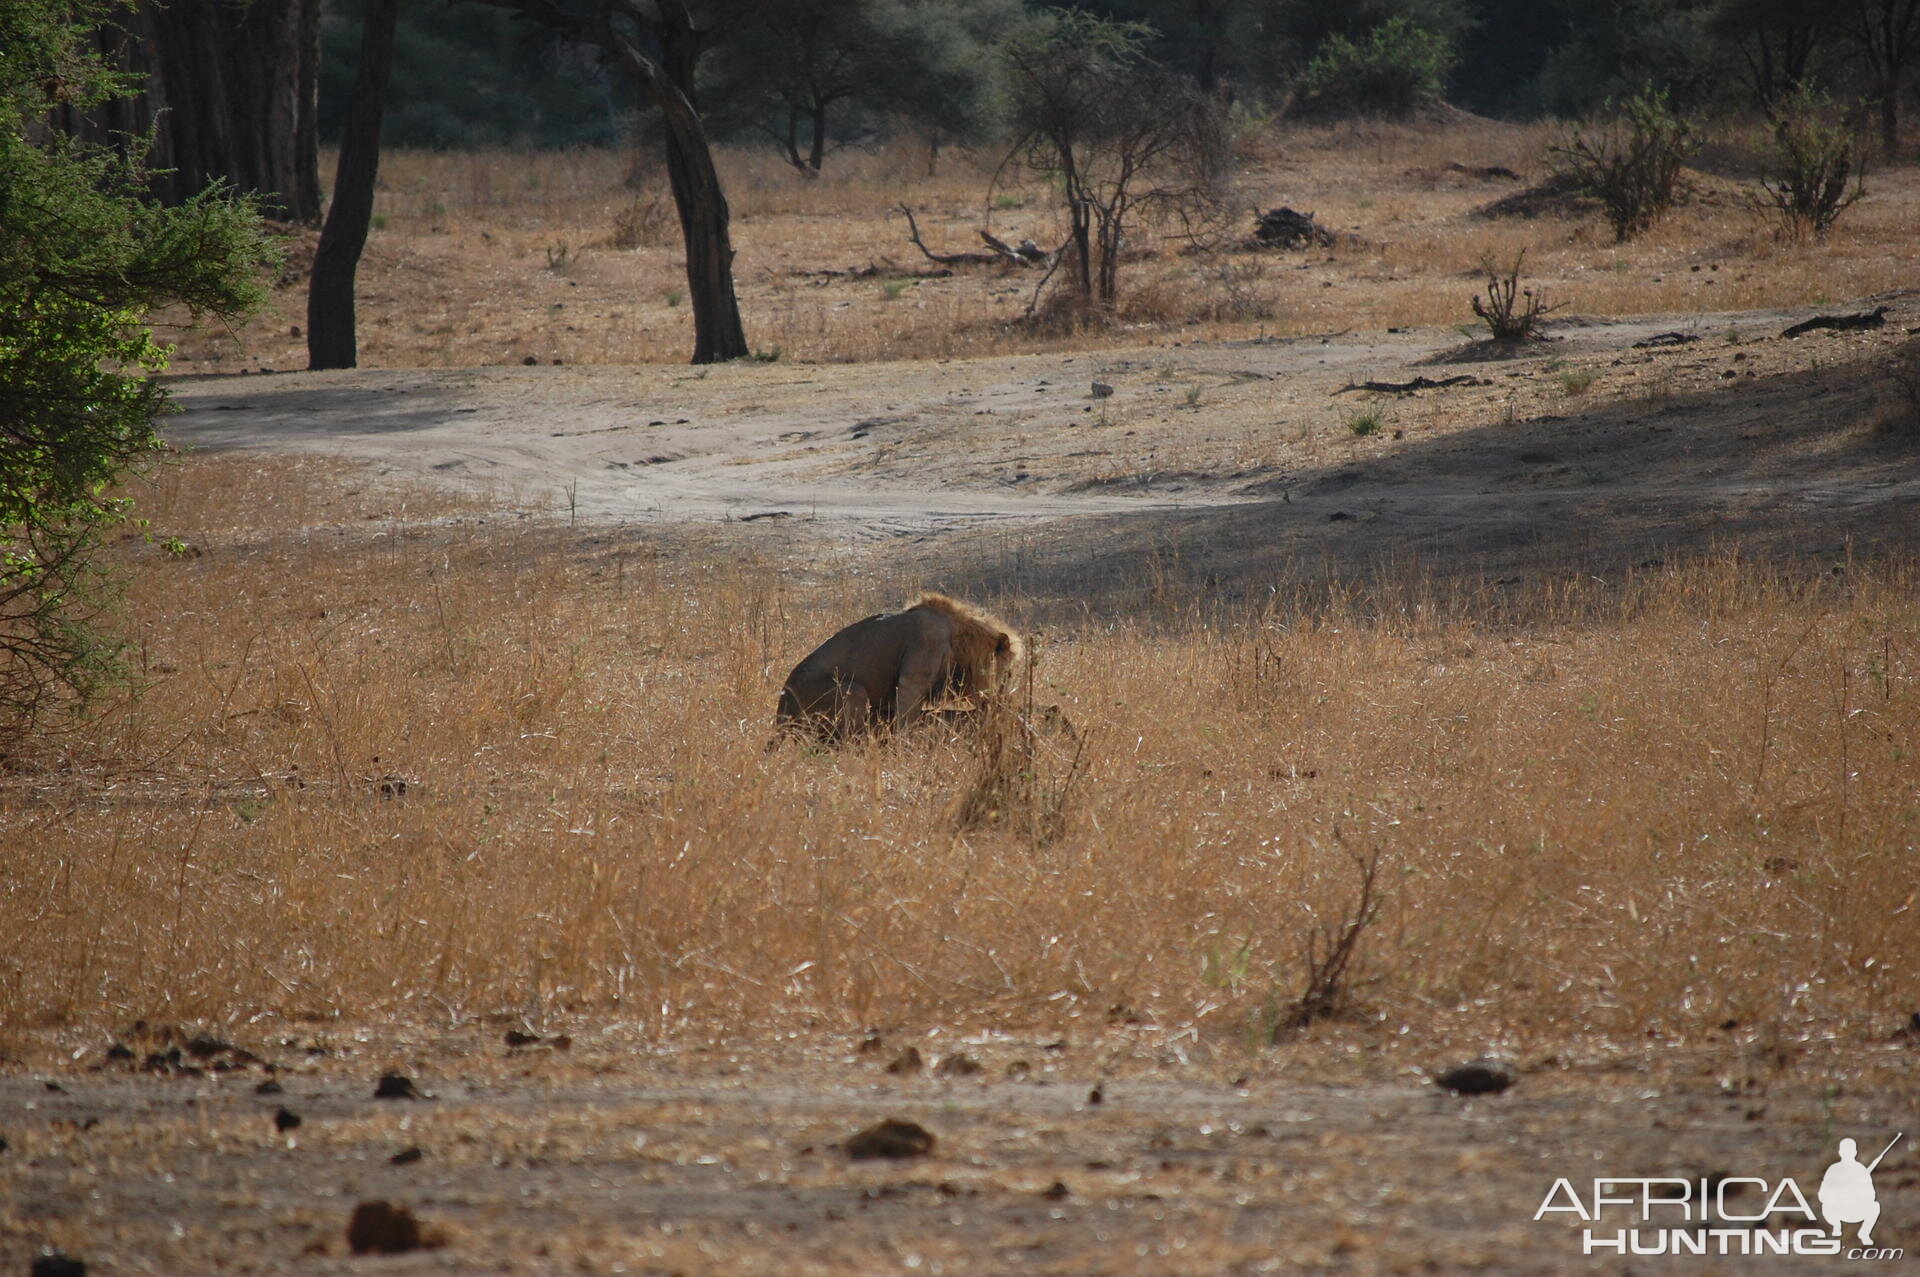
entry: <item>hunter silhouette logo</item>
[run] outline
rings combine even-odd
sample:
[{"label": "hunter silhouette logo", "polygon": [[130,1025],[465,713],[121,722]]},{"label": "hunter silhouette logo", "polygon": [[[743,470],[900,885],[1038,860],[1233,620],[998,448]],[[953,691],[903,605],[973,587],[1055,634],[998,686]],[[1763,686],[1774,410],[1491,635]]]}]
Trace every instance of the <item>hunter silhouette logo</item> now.
[{"label": "hunter silhouette logo", "polygon": [[1822,1216],[1829,1224],[1835,1237],[1840,1235],[1844,1224],[1859,1223],[1858,1240],[1862,1246],[1873,1246],[1871,1231],[1878,1219],[1880,1211],[1871,1177],[1873,1171],[1903,1136],[1897,1135],[1872,1162],[1863,1166],[1857,1159],[1857,1143],[1851,1138],[1841,1139],[1838,1149],[1840,1159],[1827,1168],[1818,1193]]},{"label": "hunter silhouette logo", "polygon": [[[1671,1177],[1595,1177],[1584,1195],[1567,1177],[1555,1180],[1533,1217],[1536,1222],[1554,1215],[1574,1215],[1580,1222],[1583,1255],[1843,1256],[1849,1259],[1882,1260],[1903,1258],[1903,1249],[1876,1246],[1871,1235],[1882,1214],[1872,1175],[1905,1134],[1896,1134],[1870,1163],[1859,1160],[1857,1140],[1844,1137],[1837,1145],[1838,1159],[1826,1168],[1817,1190],[1818,1211],[1793,1177],[1770,1180],[1755,1176]],[[1857,1244],[1849,1244],[1841,1234],[1856,1225]]]}]

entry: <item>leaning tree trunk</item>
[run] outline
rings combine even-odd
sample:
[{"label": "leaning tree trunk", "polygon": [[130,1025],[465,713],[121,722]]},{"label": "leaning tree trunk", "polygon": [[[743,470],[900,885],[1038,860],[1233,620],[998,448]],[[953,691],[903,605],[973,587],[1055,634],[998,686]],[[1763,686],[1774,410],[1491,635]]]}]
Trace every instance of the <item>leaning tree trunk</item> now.
[{"label": "leaning tree trunk", "polygon": [[667,168],[685,244],[687,278],[695,325],[694,364],[722,362],[749,354],[730,272],[734,256],[730,241],[730,211],[712,160],[711,150],[697,115],[687,108],[682,119],[679,112],[662,106],[667,122]]},{"label": "leaning tree trunk", "polygon": [[141,94],[102,105],[83,117],[63,112],[58,125],[84,138],[109,143],[142,135],[158,121],[151,161],[155,194],[166,203],[182,203],[218,178],[260,195],[268,215],[308,223],[320,220],[316,125],[320,0],[254,0],[242,5],[220,0],[173,0],[163,5],[147,0],[95,34],[119,65],[147,77]]},{"label": "leaning tree trunk", "polygon": [[[714,36],[696,29],[687,3],[660,3],[649,21],[636,5],[598,4],[590,16],[544,0],[474,0],[479,3],[505,9],[562,33],[567,38],[600,46],[625,68],[648,100],[661,111],[665,127],[667,169],[686,249],[686,268],[695,325],[694,363],[703,364],[739,358],[749,354],[733,285],[730,213],[713,160],[709,141],[696,106],[695,62]],[[648,52],[617,30],[615,18],[623,18],[639,28]]]},{"label": "leaning tree trunk", "polygon": [[730,240],[730,211],[712,156],[711,146],[695,104],[694,67],[698,47],[688,39],[666,43],[662,68],[647,68],[655,73],[638,77],[649,97],[660,110],[664,123],[669,182],[681,225],[686,255],[686,271],[695,327],[694,364],[724,362],[750,354],[731,276],[734,253]]},{"label": "leaning tree trunk", "polygon": [[308,317],[309,368],[314,369],[353,368],[357,363],[355,303],[355,278],[371,220],[379,158],[381,121],[390,77],[400,0],[367,0],[356,80],[345,123],[333,196],[315,255],[309,286]]}]

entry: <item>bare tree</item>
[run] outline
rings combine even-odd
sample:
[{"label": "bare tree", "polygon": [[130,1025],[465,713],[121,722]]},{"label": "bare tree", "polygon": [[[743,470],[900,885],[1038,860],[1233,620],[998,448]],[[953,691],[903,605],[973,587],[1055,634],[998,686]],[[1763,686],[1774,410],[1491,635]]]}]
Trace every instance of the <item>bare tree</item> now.
[{"label": "bare tree", "polygon": [[1870,74],[1873,91],[1879,108],[1883,153],[1892,157],[1898,145],[1899,104],[1909,67],[1920,48],[1920,0],[1849,0],[1846,6],[1854,40],[1858,43]]},{"label": "bare tree", "polygon": [[1144,61],[1142,50],[1151,29],[1070,10],[1039,19],[1007,42],[1004,51],[1016,138],[1009,157],[1058,182],[1070,224],[1069,253],[1079,294],[1108,308],[1116,301],[1118,269],[1126,231],[1150,210],[1189,215],[1217,201],[1227,158],[1225,121],[1220,106],[1185,79]]},{"label": "bare tree", "polygon": [[709,138],[697,103],[696,68],[704,53],[763,19],[772,6],[771,0],[717,0],[701,5],[678,0],[468,0],[509,11],[577,42],[597,47],[633,78],[644,97],[660,112],[664,129],[669,181],[681,225],[695,328],[695,365],[741,358],[749,353],[734,288],[729,206],[713,161]]}]

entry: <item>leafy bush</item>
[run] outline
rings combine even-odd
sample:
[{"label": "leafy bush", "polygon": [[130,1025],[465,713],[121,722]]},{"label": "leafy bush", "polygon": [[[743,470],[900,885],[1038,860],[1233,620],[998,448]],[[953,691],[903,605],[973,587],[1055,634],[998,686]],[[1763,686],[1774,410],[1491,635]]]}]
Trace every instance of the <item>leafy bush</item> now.
[{"label": "leafy bush", "polygon": [[169,350],[155,342],[145,317],[157,307],[181,302],[193,311],[235,318],[263,298],[261,274],[270,259],[252,202],[214,187],[175,209],[153,203],[136,144],[126,154],[52,135],[41,124],[56,102],[83,108],[132,91],[137,81],[101,62],[90,32],[112,12],[96,0],[11,0],[0,8],[0,723],[11,726],[84,696],[115,671],[118,645],[88,624],[102,602],[103,579],[92,563],[101,529],[125,518],[128,506],[109,491],[124,471],[161,447],[153,421],[167,407],[165,390],[150,376],[165,367]]},{"label": "leafy bush", "polygon": [[1651,227],[1677,200],[1682,168],[1698,147],[1695,127],[1674,111],[1665,92],[1646,89],[1595,123],[1574,129],[1564,142],[1549,149],[1548,162],[1555,172],[1570,178],[1582,192],[1602,201],[1617,241],[1625,241]]},{"label": "leafy bush", "polygon": [[1404,16],[1397,16],[1376,27],[1359,41],[1337,34],[1329,36],[1304,71],[1298,84],[1294,112],[1312,115],[1369,114],[1405,119],[1419,107],[1441,101],[1456,54],[1448,36],[1420,27]]},{"label": "leafy bush", "polygon": [[1760,182],[1789,238],[1824,238],[1838,216],[1864,193],[1860,180],[1861,158],[1855,136],[1843,124],[1833,121],[1831,105],[1826,96],[1804,85],[1783,100],[1774,114],[1771,152]]}]

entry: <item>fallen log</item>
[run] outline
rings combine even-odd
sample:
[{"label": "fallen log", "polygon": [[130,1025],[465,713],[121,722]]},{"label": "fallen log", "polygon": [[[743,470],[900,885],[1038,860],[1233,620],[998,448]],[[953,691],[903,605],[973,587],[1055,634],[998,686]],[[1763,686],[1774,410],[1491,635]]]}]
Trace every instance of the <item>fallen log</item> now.
[{"label": "fallen log", "polygon": [[911,210],[904,203],[897,206],[898,211],[904,214],[909,224],[911,241],[929,260],[944,266],[969,265],[993,265],[1011,259],[1023,265],[1031,264],[1010,249],[1003,253],[989,253],[967,252],[947,254],[935,253],[926,246],[918,230],[917,223]]},{"label": "fallen log", "polygon": [[1818,315],[1789,327],[1782,332],[1782,337],[1793,338],[1818,329],[1849,330],[1873,329],[1883,327],[1888,310],[1887,306],[1878,306],[1873,311],[1844,315]]},{"label": "fallen log", "polygon": [[1698,335],[1673,331],[1659,334],[1639,342],[1633,343],[1633,348],[1642,349],[1679,346],[1699,341]]},{"label": "fallen log", "polygon": [[1334,393],[1338,394],[1356,390],[1383,393],[1403,394],[1426,389],[1445,388],[1460,385],[1490,385],[1486,380],[1470,375],[1463,374],[1440,379],[1418,376],[1407,382],[1368,381],[1357,383],[1350,383]]}]

